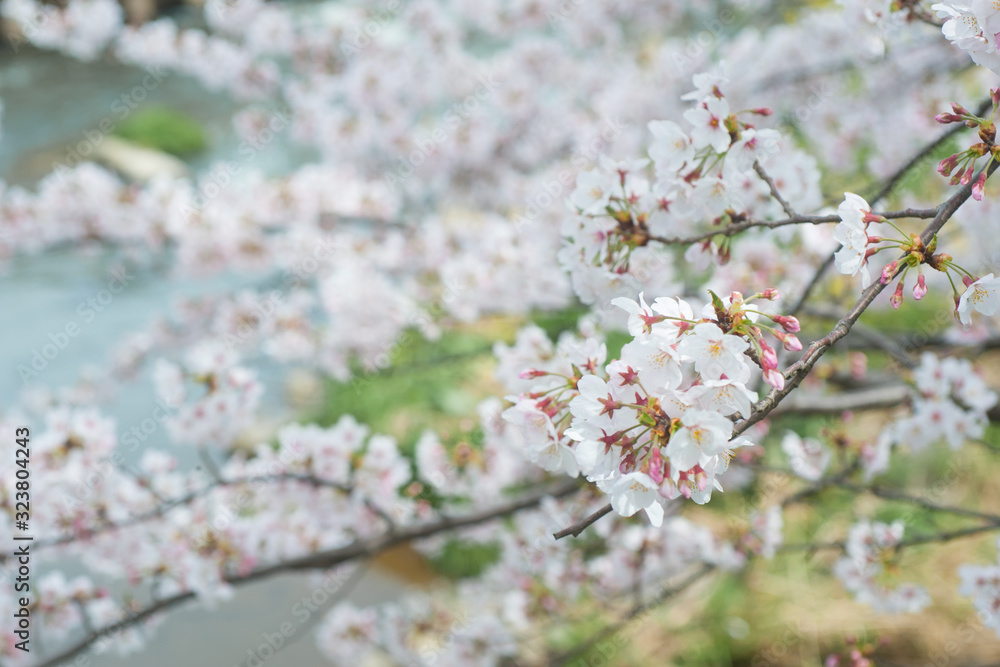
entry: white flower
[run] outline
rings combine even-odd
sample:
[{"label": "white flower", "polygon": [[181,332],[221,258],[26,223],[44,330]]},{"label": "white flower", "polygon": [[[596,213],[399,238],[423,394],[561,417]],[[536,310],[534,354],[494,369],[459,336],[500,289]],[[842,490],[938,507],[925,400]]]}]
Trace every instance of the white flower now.
[{"label": "white flower", "polygon": [[697,90],[692,91],[681,96],[681,100],[695,100],[702,99],[709,96],[721,94],[719,89],[730,81],[724,74],[724,63],[720,62],[713,72],[704,72],[693,75],[692,80]]},{"label": "white flower", "polygon": [[946,2],[932,5],[932,10],[936,11],[939,18],[946,19],[942,27],[942,34],[955,45],[969,53],[975,62],[995,72],[1000,72],[1000,51],[997,44],[997,34],[1000,30],[998,13],[993,0],[972,0],[972,2]]},{"label": "white flower", "polygon": [[686,392],[688,398],[695,399],[701,408],[714,411],[727,416],[737,412],[746,419],[750,416],[753,402],[757,400],[757,395],[751,391],[742,383],[728,379],[724,380],[703,380],[702,384],[694,386]]},{"label": "white flower", "polygon": [[792,431],[788,431],[782,440],[781,447],[788,458],[790,467],[795,474],[807,480],[814,481],[821,478],[832,457],[832,452],[819,441],[809,438],[804,439]]},{"label": "white flower", "polygon": [[671,121],[652,121],[647,125],[655,140],[648,151],[654,163],[658,174],[674,174],[686,164],[694,161],[695,151],[690,138],[681,128],[678,124]]},{"label": "white flower", "polygon": [[840,204],[838,210],[841,220],[834,229],[833,237],[844,246],[835,253],[835,266],[840,273],[853,276],[861,270],[863,287],[867,288],[872,283],[866,260],[868,237],[864,220],[865,214],[870,213],[870,209],[864,199],[852,193],[845,193],[845,201]]},{"label": "white flower", "polygon": [[577,177],[577,185],[570,197],[570,203],[586,215],[598,215],[604,213],[612,195],[615,182],[607,173],[597,169],[581,172]]},{"label": "white flower", "polygon": [[871,213],[871,209],[866,200],[858,195],[849,192],[845,192],[845,200],[838,206],[838,213],[842,222],[856,228],[864,229],[865,223],[865,215]]},{"label": "white flower", "polygon": [[987,316],[993,316],[1000,308],[1000,277],[994,277],[994,274],[990,273],[971,284],[961,296],[957,310],[961,322],[965,325],[971,324],[971,310],[975,310]]},{"label": "white flower", "polygon": [[672,347],[650,338],[637,338],[623,346],[621,354],[621,361],[639,371],[643,385],[648,391],[658,394],[678,388],[683,378],[680,364],[675,351]]},{"label": "white flower", "polygon": [[744,353],[750,345],[738,336],[726,334],[714,323],[701,323],[694,327],[693,332],[684,336],[678,346],[678,352],[693,358],[696,371],[708,380],[717,380],[725,378],[745,383],[750,380],[750,370],[744,359]]},{"label": "white flower", "polygon": [[690,409],[681,418],[682,427],[671,436],[666,452],[673,466],[683,471],[689,470],[698,464],[707,463],[709,458],[720,455],[730,448],[730,437],[732,430],[732,422],[718,413],[704,410]]},{"label": "white flower", "polygon": [[647,474],[640,472],[633,472],[625,475],[611,484],[607,491],[611,498],[612,507],[619,515],[627,517],[634,515],[639,509],[644,509],[652,525],[658,527],[662,525],[664,511],[658,491],[658,486]]},{"label": "white flower", "polygon": [[694,147],[697,151],[710,145],[716,153],[723,153],[729,148],[731,141],[730,133],[725,124],[730,112],[728,103],[725,99],[712,96],[707,98],[698,106],[685,112],[683,117],[694,126],[691,135]]},{"label": "white flower", "polygon": [[764,158],[778,153],[781,136],[777,130],[747,128],[742,131],[739,141],[733,143],[728,152],[723,167],[723,176],[726,181],[736,181],[743,173],[752,172],[754,163],[759,159],[763,162]]}]

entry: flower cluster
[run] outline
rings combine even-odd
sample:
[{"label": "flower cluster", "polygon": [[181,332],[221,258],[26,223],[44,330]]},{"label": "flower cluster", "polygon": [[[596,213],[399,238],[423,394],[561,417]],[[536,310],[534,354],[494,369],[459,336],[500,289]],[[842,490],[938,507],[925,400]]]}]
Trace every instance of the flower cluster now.
[{"label": "flower cluster", "polygon": [[[786,330],[771,329],[790,349],[802,349],[795,337],[786,331],[799,329],[795,318],[766,314],[752,307],[754,300],[777,298],[775,289],[745,298],[736,292],[724,300],[714,295],[697,320],[689,303],[678,298],[658,298],[649,306],[641,294],[638,302],[620,297],[612,302],[628,314],[628,329],[633,339],[623,347],[621,357],[605,364],[603,345],[592,355],[571,360],[567,353],[556,368],[544,360],[541,368],[529,368],[519,377],[533,382],[517,396],[510,397],[515,404],[504,413],[505,419],[521,427],[528,456],[548,470],[583,475],[609,495],[614,510],[625,517],[644,509],[655,526],[662,522],[664,501],[683,496],[704,504],[719,485],[715,477],[727,469],[735,449],[751,444],[746,438],[732,438],[734,416],[749,417],[757,395],[749,389],[752,362],[758,364],[766,381],[781,388],[784,378],[777,369],[776,352],[762,336],[760,316],[770,318]],[[527,337],[519,340],[519,347],[527,347]]]},{"label": "flower cluster", "polygon": [[961,123],[971,128],[977,128],[980,141],[967,149],[943,159],[939,164],[938,171],[945,176],[951,176],[951,185],[960,184],[965,185],[971,182],[976,170],[977,159],[988,154],[989,158],[981,169],[972,188],[972,195],[975,200],[982,201],[986,180],[990,168],[1000,153],[1000,146],[996,146],[996,129],[993,119],[1000,104],[1000,89],[996,88],[991,90],[992,111],[989,118],[981,118],[957,103],[952,103],[952,113],[940,114],[934,118],[939,123],[944,124]]},{"label": "flower cluster", "polygon": [[994,3],[988,0],[966,0],[957,2],[952,1],[935,3],[932,8],[943,21],[942,32],[946,38],[958,47],[968,53],[976,63],[996,73],[1000,73],[1000,42],[997,37],[1000,33],[1000,12]]},{"label": "flower cluster", "polygon": [[[219,341],[208,340],[189,350],[183,366],[161,359],[154,369],[157,391],[161,401],[176,412],[163,417],[173,439],[178,442],[224,447],[229,446],[241,429],[249,425],[264,388],[256,379],[256,374],[251,370],[238,364],[239,355]],[[199,387],[192,391],[191,384]]]},{"label": "flower cluster", "polygon": [[984,624],[1000,636],[1000,560],[997,565],[974,565],[970,564],[959,566],[958,573],[961,580],[959,591],[962,595],[971,598]]},{"label": "flower cluster", "polygon": [[827,468],[832,458],[832,453],[829,448],[819,441],[813,438],[803,438],[792,431],[787,431],[781,442],[781,448],[787,458],[792,471],[798,476],[810,481],[816,481],[820,479]]},{"label": "flower cluster", "polygon": [[[772,197],[768,184],[754,166],[765,165],[774,179],[792,193],[791,205],[812,208],[818,203],[814,165],[802,165],[803,154],[795,149],[783,149],[781,135],[776,130],[758,128],[739,117],[744,114],[768,117],[771,109],[761,108],[735,114],[721,89],[729,80],[719,71],[694,75],[695,90],[681,98],[695,103],[683,115],[689,126],[687,130],[670,120],[653,121],[647,126],[654,139],[648,150],[649,158],[618,162],[604,159],[598,168],[580,173],[568,203],[579,215],[563,224],[564,245],[559,254],[561,265],[570,273],[575,291],[585,303],[601,306],[617,296],[630,296],[641,290],[675,293],[674,276],[665,254],[650,247],[651,243],[757,217],[765,219],[780,216],[783,207]],[[697,264],[696,256],[706,251],[723,263],[729,258],[729,242],[725,237],[717,247],[707,235],[705,243],[693,244],[685,257]],[[652,178],[648,173],[652,161]]]},{"label": "flower cluster", "polygon": [[902,539],[904,526],[900,520],[891,524],[863,521],[853,526],[849,533],[846,548],[846,556],[835,563],[834,572],[858,602],[870,605],[882,613],[917,613],[930,603],[930,598],[925,588],[909,583],[897,583],[895,575],[896,547]]},{"label": "flower cluster", "polygon": [[882,433],[880,439],[889,445],[906,444],[915,452],[943,439],[954,449],[959,449],[969,440],[983,437],[989,421],[986,412],[997,403],[998,396],[974,370],[969,360],[954,358],[940,359],[929,352],[922,355],[919,367],[914,370],[912,377],[917,391],[911,400],[910,413],[889,425]]},{"label": "flower cluster", "polygon": [[[834,238],[843,245],[835,254],[835,266],[840,273],[853,276],[861,272],[863,287],[867,288],[872,280],[868,260],[881,251],[896,249],[903,253],[903,258],[886,264],[881,270],[880,282],[885,285],[900,276],[889,302],[897,310],[903,300],[904,284],[909,270],[915,270],[918,275],[912,290],[914,300],[922,300],[929,290],[922,270],[924,266],[947,275],[951,282],[958,318],[964,326],[970,323],[972,309],[990,317],[1000,310],[1000,279],[991,274],[978,278],[957,264],[949,254],[938,252],[938,240],[936,234],[926,245],[919,234],[907,234],[883,216],[873,213],[867,202],[860,196],[847,192],[838,210],[840,221],[834,229]],[[966,288],[960,296],[950,273],[955,273]],[[986,170],[980,179],[985,182]],[[881,228],[873,231],[872,224]]]}]

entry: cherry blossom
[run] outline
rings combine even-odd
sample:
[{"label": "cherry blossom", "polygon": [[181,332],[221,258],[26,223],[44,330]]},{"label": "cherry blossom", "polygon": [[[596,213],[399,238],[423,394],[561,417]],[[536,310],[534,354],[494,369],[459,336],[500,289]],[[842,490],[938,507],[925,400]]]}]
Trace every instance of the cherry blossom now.
[{"label": "cherry blossom", "polygon": [[987,316],[993,316],[1000,308],[1000,277],[996,277],[991,273],[970,284],[962,295],[957,307],[957,313],[963,325],[968,325],[971,320],[971,311],[975,310]]}]

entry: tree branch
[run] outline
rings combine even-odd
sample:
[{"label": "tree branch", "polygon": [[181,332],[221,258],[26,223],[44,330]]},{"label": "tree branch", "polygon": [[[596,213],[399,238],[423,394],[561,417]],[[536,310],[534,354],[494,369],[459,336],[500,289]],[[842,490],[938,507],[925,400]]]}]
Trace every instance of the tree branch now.
[{"label": "tree branch", "polygon": [[[749,220],[738,223],[734,223],[710,232],[706,232],[695,236],[670,238],[650,235],[649,240],[666,245],[690,245],[709,240],[719,235],[730,237],[752,228],[762,228],[773,229],[789,225],[800,224],[819,224],[840,222],[839,215],[795,215],[785,219],[773,220]],[[939,209],[907,209],[896,211],[889,211],[875,214],[890,219],[913,218],[925,219],[934,217]]]},{"label": "tree branch", "polygon": [[[772,389],[769,395],[755,405],[751,417],[737,423],[731,437],[735,437],[763,419],[792,391],[797,387],[827,350],[849,333],[852,327],[875,299],[889,285],[877,280],[864,291],[861,297],[826,337],[812,343],[802,357],[784,372],[785,382],[783,389]],[[934,218],[921,234],[921,239],[926,247],[959,207],[969,199],[975,179],[964,186],[938,208]],[[987,176],[993,173],[999,165],[992,161],[987,171]]]},{"label": "tree branch", "polygon": [[[534,491],[500,506],[454,518],[446,517],[421,525],[409,527],[379,536],[357,541],[347,546],[306,555],[258,568],[245,575],[225,577],[224,582],[234,586],[238,586],[286,572],[314,569],[327,569],[360,558],[369,558],[391,547],[451,530],[479,525],[527,509],[537,507],[545,497],[563,497],[579,491],[582,487],[574,480],[562,480],[554,485]],[[103,636],[113,634],[147,619],[156,614],[196,599],[196,593],[188,591],[156,601],[119,622],[104,626],[69,648],[42,663],[39,667],[50,667],[71,659],[82,652]]]},{"label": "tree branch", "polygon": [[768,185],[772,197],[779,203],[786,214],[790,218],[795,218],[797,214],[787,201],[782,196],[778,190],[774,181],[761,165],[758,160],[755,160],[753,167],[758,176]]},{"label": "tree branch", "polygon": [[588,527],[612,511],[612,505],[609,503],[596,511],[574,524],[558,532],[554,533],[554,537],[558,540],[571,535],[576,538]]},{"label": "tree branch", "polygon": [[[918,151],[912,158],[888,178],[882,188],[867,200],[872,208],[891,194],[902,180],[911,170],[920,165],[939,147],[966,128],[963,124],[958,124],[941,135]],[[813,291],[834,262],[834,253],[831,253],[816,271],[800,297],[788,314],[796,316],[801,309],[811,296]],[[990,107],[992,103],[988,98],[977,110],[977,115],[983,115]]]},{"label": "tree branch", "polygon": [[604,628],[581,645],[561,654],[551,657],[548,663],[551,667],[560,667],[585,653],[596,644],[617,633],[632,621],[642,615],[647,614],[655,608],[667,602],[713,571],[715,566],[708,564],[703,564],[700,568],[675,585],[663,589],[654,599],[647,603],[634,606],[620,621]]}]

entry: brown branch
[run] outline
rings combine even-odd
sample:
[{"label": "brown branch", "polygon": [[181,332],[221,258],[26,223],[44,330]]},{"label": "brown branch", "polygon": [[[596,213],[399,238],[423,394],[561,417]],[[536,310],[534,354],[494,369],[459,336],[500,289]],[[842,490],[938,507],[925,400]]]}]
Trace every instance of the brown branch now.
[{"label": "brown branch", "polygon": [[[861,297],[849,311],[825,337],[813,342],[799,360],[784,372],[785,384],[782,389],[773,389],[766,397],[755,404],[751,416],[736,423],[730,438],[735,438],[769,415],[789,393],[796,389],[822,356],[838,341],[848,334],[855,323],[887,285],[877,280],[863,292]],[[945,202],[935,209],[934,219],[920,235],[925,247],[960,206],[970,198],[975,178],[970,183],[964,186]],[[591,515],[595,517],[583,526],[584,529],[612,510],[610,503]],[[993,173],[1000,163],[991,163],[988,171],[988,175]]]},{"label": "brown branch", "polygon": [[[346,493],[351,493],[351,487],[308,474],[292,473],[280,473],[271,475],[266,475],[227,479],[217,479],[201,488],[178,497],[164,502],[150,510],[120,522],[108,522],[74,534],[68,534],[53,538],[36,540],[32,548],[36,550],[87,540],[105,533],[128,528],[163,516],[174,509],[187,504],[219,488],[249,484],[273,483],[291,481],[307,484],[315,487],[330,488]],[[12,556],[8,554],[0,554],[0,564]]]},{"label": "brown branch", "polygon": [[876,486],[868,487],[838,481],[833,483],[839,488],[860,493],[869,493],[879,498],[904,502],[916,505],[926,510],[954,514],[982,520],[1000,527],[1000,515],[981,512],[974,510],[960,507],[937,504],[929,500],[891,489]]},{"label": "brown branch", "polygon": [[664,589],[652,600],[644,604],[639,604],[630,609],[621,620],[602,629],[582,644],[566,652],[551,657],[548,663],[550,667],[560,667],[581,656],[598,643],[619,632],[627,625],[638,617],[644,615],[678,595],[714,570],[715,566],[708,564],[703,564],[700,568],[675,585]]},{"label": "brown branch", "polygon": [[[234,586],[243,585],[281,573],[315,569],[327,569],[360,558],[369,558],[391,547],[451,530],[478,525],[538,506],[545,497],[564,497],[582,489],[575,480],[564,480],[546,488],[539,489],[499,506],[458,517],[446,517],[421,525],[409,527],[374,537],[357,541],[347,546],[302,556],[258,568],[245,575],[226,576],[223,581]],[[155,601],[122,621],[103,627],[57,655],[41,663],[40,667],[50,667],[71,659],[85,650],[102,636],[113,634],[147,619],[158,613],[196,599],[196,593],[189,591]]]},{"label": "brown branch", "polygon": [[795,218],[797,214],[788,202],[781,195],[774,181],[756,159],[753,166],[758,176],[768,185],[772,197],[779,203],[786,214],[790,218]]},{"label": "brown branch", "polygon": [[[832,214],[823,216],[815,215],[797,215],[784,219],[766,221],[762,220],[748,220],[743,222],[731,224],[716,230],[689,237],[679,237],[671,238],[656,236],[650,236],[648,240],[667,245],[690,245],[708,240],[720,235],[726,237],[730,237],[752,228],[762,228],[773,229],[789,225],[800,224],[820,224],[841,222],[839,215]],[[889,219],[914,218],[925,219],[934,217],[939,209],[906,209],[904,210],[875,213]]]},{"label": "brown branch", "polygon": [[609,503],[599,509],[578,522],[558,532],[554,533],[554,537],[558,540],[571,535],[575,538],[588,527],[612,511],[612,505]]},{"label": "brown branch", "polygon": [[[763,399],[755,405],[751,417],[737,423],[731,437],[735,437],[763,419],[792,391],[801,383],[821,357],[838,341],[848,334],[853,326],[875,299],[889,285],[877,280],[863,292],[861,297],[827,336],[811,344],[799,360],[784,372],[785,382],[783,389],[774,389]],[[934,218],[921,234],[921,239],[926,246],[962,204],[970,198],[975,178],[939,207]],[[987,172],[987,177],[997,169],[998,163],[991,163]]]},{"label": "brown branch", "polygon": [[836,394],[797,393],[783,402],[772,414],[777,415],[795,414],[800,415],[836,415],[849,411],[865,411],[889,409],[903,404],[912,395],[907,385],[901,384],[892,385]]},{"label": "brown branch", "polygon": [[[873,207],[891,194],[897,186],[910,171],[924,162],[938,148],[965,128],[963,124],[959,124],[943,133],[916,153],[912,158],[889,177],[881,189],[868,199],[869,204]],[[831,253],[817,269],[798,300],[788,314],[797,315],[800,310],[809,299],[818,284],[834,262],[834,253]],[[990,108],[991,100],[985,100],[977,110],[977,115],[982,115]]]}]

